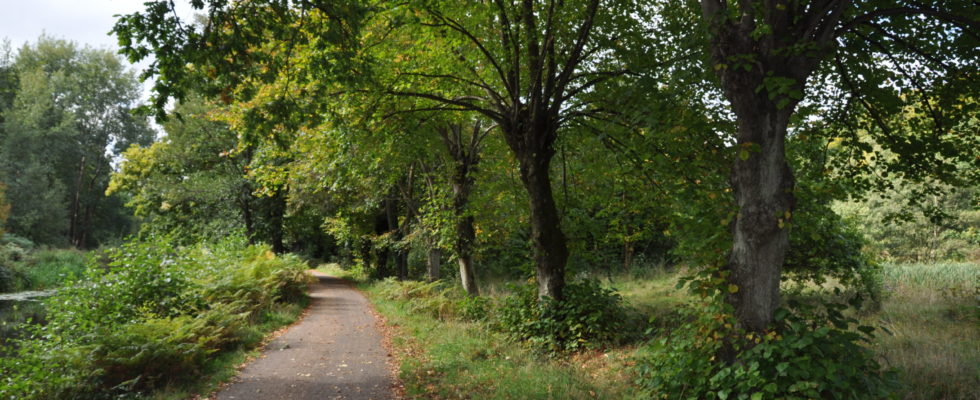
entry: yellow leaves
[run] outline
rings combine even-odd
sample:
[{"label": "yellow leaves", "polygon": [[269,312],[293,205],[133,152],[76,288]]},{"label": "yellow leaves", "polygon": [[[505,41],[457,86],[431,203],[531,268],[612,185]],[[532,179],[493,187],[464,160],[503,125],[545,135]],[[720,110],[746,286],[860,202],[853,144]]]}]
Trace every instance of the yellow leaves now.
[{"label": "yellow leaves", "polygon": [[728,292],[733,294],[738,292],[739,291],[739,287],[737,285],[731,284],[730,284],[727,289],[728,289]]}]

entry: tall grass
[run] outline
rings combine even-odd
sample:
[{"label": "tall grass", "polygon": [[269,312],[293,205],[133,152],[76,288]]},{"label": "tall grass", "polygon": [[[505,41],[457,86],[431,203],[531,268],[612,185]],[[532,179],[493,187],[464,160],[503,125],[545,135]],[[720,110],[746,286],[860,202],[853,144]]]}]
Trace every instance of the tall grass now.
[{"label": "tall grass", "polygon": [[87,260],[86,253],[73,249],[49,249],[34,252],[24,262],[16,267],[23,276],[24,283],[22,289],[27,290],[42,290],[60,287],[66,282],[81,276],[84,272]]},{"label": "tall grass", "polygon": [[980,264],[960,262],[942,262],[931,264],[920,263],[900,264],[886,264],[883,272],[885,283],[893,289],[901,287],[912,287],[924,289],[944,289],[977,287],[980,282]]},{"label": "tall grass", "polygon": [[901,397],[909,400],[926,399],[978,399],[977,390],[980,386],[980,300],[980,264],[962,263],[938,263],[934,264],[888,264],[883,270],[886,297],[880,312],[866,318],[888,330],[888,334],[881,335],[875,350],[886,364],[897,368],[904,384]]}]

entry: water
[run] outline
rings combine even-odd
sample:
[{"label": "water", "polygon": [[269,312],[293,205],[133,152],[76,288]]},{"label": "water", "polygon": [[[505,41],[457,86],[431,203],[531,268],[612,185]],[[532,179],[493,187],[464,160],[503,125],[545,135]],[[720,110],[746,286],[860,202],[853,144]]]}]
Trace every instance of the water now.
[{"label": "water", "polygon": [[[0,294],[0,305],[5,302],[15,302],[39,300],[41,298],[48,297],[54,294],[57,290],[48,290],[46,291],[25,291],[13,293],[8,293]],[[4,309],[0,306],[0,311]]]},{"label": "water", "polygon": [[45,314],[46,316],[45,308],[43,302],[36,300],[50,295],[51,293],[39,295],[35,292],[29,292],[25,295],[24,292],[12,294],[7,294],[0,296],[0,357],[3,357],[7,351],[11,350],[6,346],[10,340],[20,337],[23,333],[20,328],[25,324],[29,323],[34,324],[42,324],[46,323]]}]

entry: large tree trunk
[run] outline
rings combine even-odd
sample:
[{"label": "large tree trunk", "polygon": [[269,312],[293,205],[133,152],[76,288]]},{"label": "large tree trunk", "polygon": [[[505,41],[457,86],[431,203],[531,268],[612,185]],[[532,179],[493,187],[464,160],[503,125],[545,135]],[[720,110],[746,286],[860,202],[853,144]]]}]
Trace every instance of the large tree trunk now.
[{"label": "large tree trunk", "polygon": [[249,245],[255,245],[255,236],[254,220],[250,204],[248,198],[239,198],[239,205],[248,241]]},{"label": "large tree trunk", "polygon": [[565,237],[560,228],[560,219],[554,199],[550,179],[549,169],[552,152],[530,152],[518,155],[521,177],[530,199],[531,229],[531,236],[536,266],[536,278],[538,282],[540,298],[550,297],[556,300],[562,300],[565,283],[565,268],[568,256],[568,250]]},{"label": "large tree trunk", "polygon": [[[385,214],[387,219],[388,228],[394,241],[401,241],[402,237],[402,233],[398,223],[398,210],[396,196],[397,192],[397,188],[392,188],[391,193],[384,201]],[[407,254],[406,250],[399,248],[393,248],[397,278],[400,280],[406,280],[408,275],[407,266]]]},{"label": "large tree trunk", "polygon": [[728,301],[734,307],[736,319],[742,328],[753,331],[762,331],[771,323],[775,310],[780,304],[780,286],[781,268],[789,247],[788,230],[794,204],[794,179],[785,157],[784,145],[790,110],[776,110],[767,99],[760,99],[754,94],[736,98],[735,108],[738,119],[738,141],[740,153],[733,168],[732,182],[738,213],[733,228],[733,246],[729,257],[730,283],[736,286],[729,290]]}]

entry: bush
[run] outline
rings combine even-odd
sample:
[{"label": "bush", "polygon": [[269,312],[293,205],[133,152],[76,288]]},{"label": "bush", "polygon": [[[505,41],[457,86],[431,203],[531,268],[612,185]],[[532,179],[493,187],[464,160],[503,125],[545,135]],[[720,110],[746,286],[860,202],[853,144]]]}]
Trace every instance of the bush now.
[{"label": "bush", "polygon": [[150,390],[194,375],[214,352],[233,348],[245,342],[254,344],[254,330],[248,323],[259,321],[280,302],[300,299],[312,277],[305,273],[307,266],[294,256],[276,257],[264,246],[245,246],[243,240],[235,239],[211,246],[177,247],[165,238],[150,242],[131,242],[109,253],[110,262],[106,265],[91,262],[83,278],[60,291],[46,302],[49,322],[47,326],[30,326],[25,339],[16,342],[16,357],[0,358],[0,398],[51,399],[92,399],[137,397]]},{"label": "bush", "polygon": [[504,299],[498,311],[498,327],[513,338],[529,343],[531,347],[553,354],[597,347],[601,345],[615,343],[630,339],[637,333],[637,317],[624,304],[621,296],[612,290],[603,288],[593,281],[584,281],[579,283],[568,284],[564,290],[565,299],[561,302],[548,299],[539,302],[536,287],[532,285],[513,287],[515,294]]},{"label": "bush", "polygon": [[85,269],[87,260],[83,252],[73,249],[50,249],[34,250],[34,245],[28,240],[11,235],[6,235],[0,242],[0,292],[28,290],[40,290],[58,287],[69,281],[82,275]]},{"label": "bush", "polygon": [[637,362],[638,384],[656,398],[713,399],[876,399],[888,397],[897,382],[893,371],[883,371],[870,350],[860,344],[873,340],[873,328],[858,325],[856,332],[847,329],[857,321],[841,314],[845,306],[830,303],[817,307],[794,303],[791,310],[785,308],[777,310],[775,326],[760,335],[738,330],[729,314],[720,306],[703,306],[694,321],[677,329],[668,337],[652,343],[647,355]]}]

